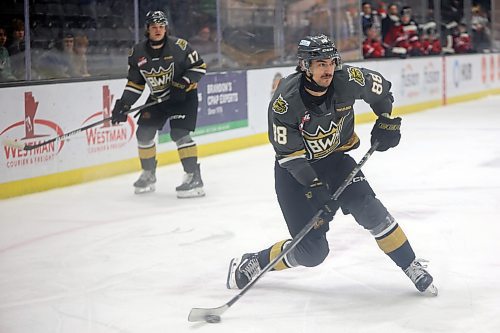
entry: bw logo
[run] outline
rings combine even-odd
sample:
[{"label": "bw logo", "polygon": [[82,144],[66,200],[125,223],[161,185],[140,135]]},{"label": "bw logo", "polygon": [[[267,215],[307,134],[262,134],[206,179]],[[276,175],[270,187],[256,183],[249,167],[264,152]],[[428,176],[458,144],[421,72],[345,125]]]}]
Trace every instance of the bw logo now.
[{"label": "bw logo", "polygon": [[150,71],[141,70],[141,73],[147,81],[153,91],[162,91],[166,89],[171,85],[174,74],[174,65],[172,62],[169,67],[165,70],[161,65],[159,69],[154,69],[154,68]]},{"label": "bw logo", "polygon": [[356,67],[350,67],[347,69],[349,76],[349,81],[353,81],[353,80],[361,86],[365,86],[365,79],[360,69]]},{"label": "bw logo", "polygon": [[288,108],[288,102],[286,102],[283,98],[281,94],[280,94],[278,98],[273,102],[272,108],[275,113],[279,114],[283,114],[287,112]]},{"label": "bw logo", "polygon": [[178,39],[175,44],[179,46],[183,51],[186,50],[187,45],[187,41],[183,39]]}]

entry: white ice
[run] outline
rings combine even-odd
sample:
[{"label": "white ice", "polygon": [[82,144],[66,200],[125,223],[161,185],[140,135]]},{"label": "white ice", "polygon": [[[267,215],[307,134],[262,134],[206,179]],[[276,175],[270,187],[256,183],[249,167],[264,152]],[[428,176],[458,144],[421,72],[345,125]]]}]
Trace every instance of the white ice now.
[{"label": "white ice", "polygon": [[[258,332],[500,332],[500,145],[500,95],[480,100],[447,106],[404,116],[402,129],[403,137],[399,147],[384,153],[375,153],[363,169],[377,195],[400,223],[418,256],[430,260],[429,269],[441,294],[435,298],[421,296],[403,273],[379,249],[370,234],[355,223],[352,217],[339,214],[332,223],[328,237],[331,247],[330,255],[321,266],[268,273],[223,315],[220,324],[190,323],[186,319],[192,307],[220,307],[239,292],[225,289],[226,272],[230,258],[246,252],[261,250],[288,236],[274,193],[272,148],[267,145],[200,159],[207,197],[198,199],[176,199],[174,189],[182,177],[180,164],[161,167],[158,171],[157,193],[135,196],[131,185],[138,174],[131,174],[91,183],[0,201],[0,333],[53,333]],[[353,154],[358,159],[368,150],[371,124],[356,126],[363,143]]]}]

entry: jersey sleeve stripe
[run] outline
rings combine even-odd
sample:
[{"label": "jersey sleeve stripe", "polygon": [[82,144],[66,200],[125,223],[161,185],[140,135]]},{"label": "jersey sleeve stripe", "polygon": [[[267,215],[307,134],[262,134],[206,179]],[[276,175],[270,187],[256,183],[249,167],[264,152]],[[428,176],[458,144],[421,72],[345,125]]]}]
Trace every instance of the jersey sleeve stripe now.
[{"label": "jersey sleeve stripe", "polygon": [[138,84],[132,81],[128,81],[127,84],[127,86],[132,87],[136,89],[141,90],[141,91],[144,90],[145,86],[140,84]]},{"label": "jersey sleeve stripe", "polygon": [[131,87],[130,86],[126,86],[125,89],[127,91],[129,91],[133,93],[141,95],[143,90],[139,90]]},{"label": "jersey sleeve stripe", "polygon": [[300,159],[306,159],[305,150],[301,150],[301,151],[296,152],[289,155],[278,157],[278,162],[281,166],[282,165],[293,160]]},{"label": "jersey sleeve stripe", "polygon": [[191,69],[187,69],[187,71],[191,71],[200,73],[204,74],[206,73],[206,69],[198,68],[189,68]]}]

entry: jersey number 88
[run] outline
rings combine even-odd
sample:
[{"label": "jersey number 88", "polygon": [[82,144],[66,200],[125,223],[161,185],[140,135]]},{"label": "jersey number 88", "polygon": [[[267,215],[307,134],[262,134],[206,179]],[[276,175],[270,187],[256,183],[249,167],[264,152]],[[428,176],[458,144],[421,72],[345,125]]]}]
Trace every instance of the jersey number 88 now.
[{"label": "jersey number 88", "polygon": [[370,74],[372,77],[373,81],[372,88],[372,92],[379,95],[382,93],[383,89],[381,76],[371,73]]}]

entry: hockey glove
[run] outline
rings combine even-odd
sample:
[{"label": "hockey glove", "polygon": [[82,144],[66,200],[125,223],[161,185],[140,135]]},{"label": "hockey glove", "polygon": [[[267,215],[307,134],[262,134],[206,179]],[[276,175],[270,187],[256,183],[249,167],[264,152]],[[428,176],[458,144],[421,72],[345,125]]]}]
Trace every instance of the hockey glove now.
[{"label": "hockey glove", "polygon": [[319,211],[320,209],[324,212],[320,217],[327,222],[331,221],[339,207],[337,200],[332,199],[331,194],[327,186],[317,179],[315,179],[312,184],[311,184],[306,188],[305,195],[314,209]]},{"label": "hockey glove", "polygon": [[401,119],[400,117],[391,118],[388,114],[384,113],[377,119],[373,128],[371,132],[371,144],[373,145],[375,141],[380,142],[376,150],[379,151],[385,151],[398,145],[400,141],[401,135],[400,131]]},{"label": "hockey glove", "polygon": [[130,109],[130,105],[124,104],[119,98],[116,102],[112,112],[112,123],[113,125],[117,124],[121,122],[125,122],[127,119],[127,113]]},{"label": "hockey glove", "polygon": [[181,102],[185,100],[187,92],[188,92],[198,87],[196,83],[188,83],[186,79],[182,78],[180,80],[172,82],[170,93],[170,100],[174,102]]}]

